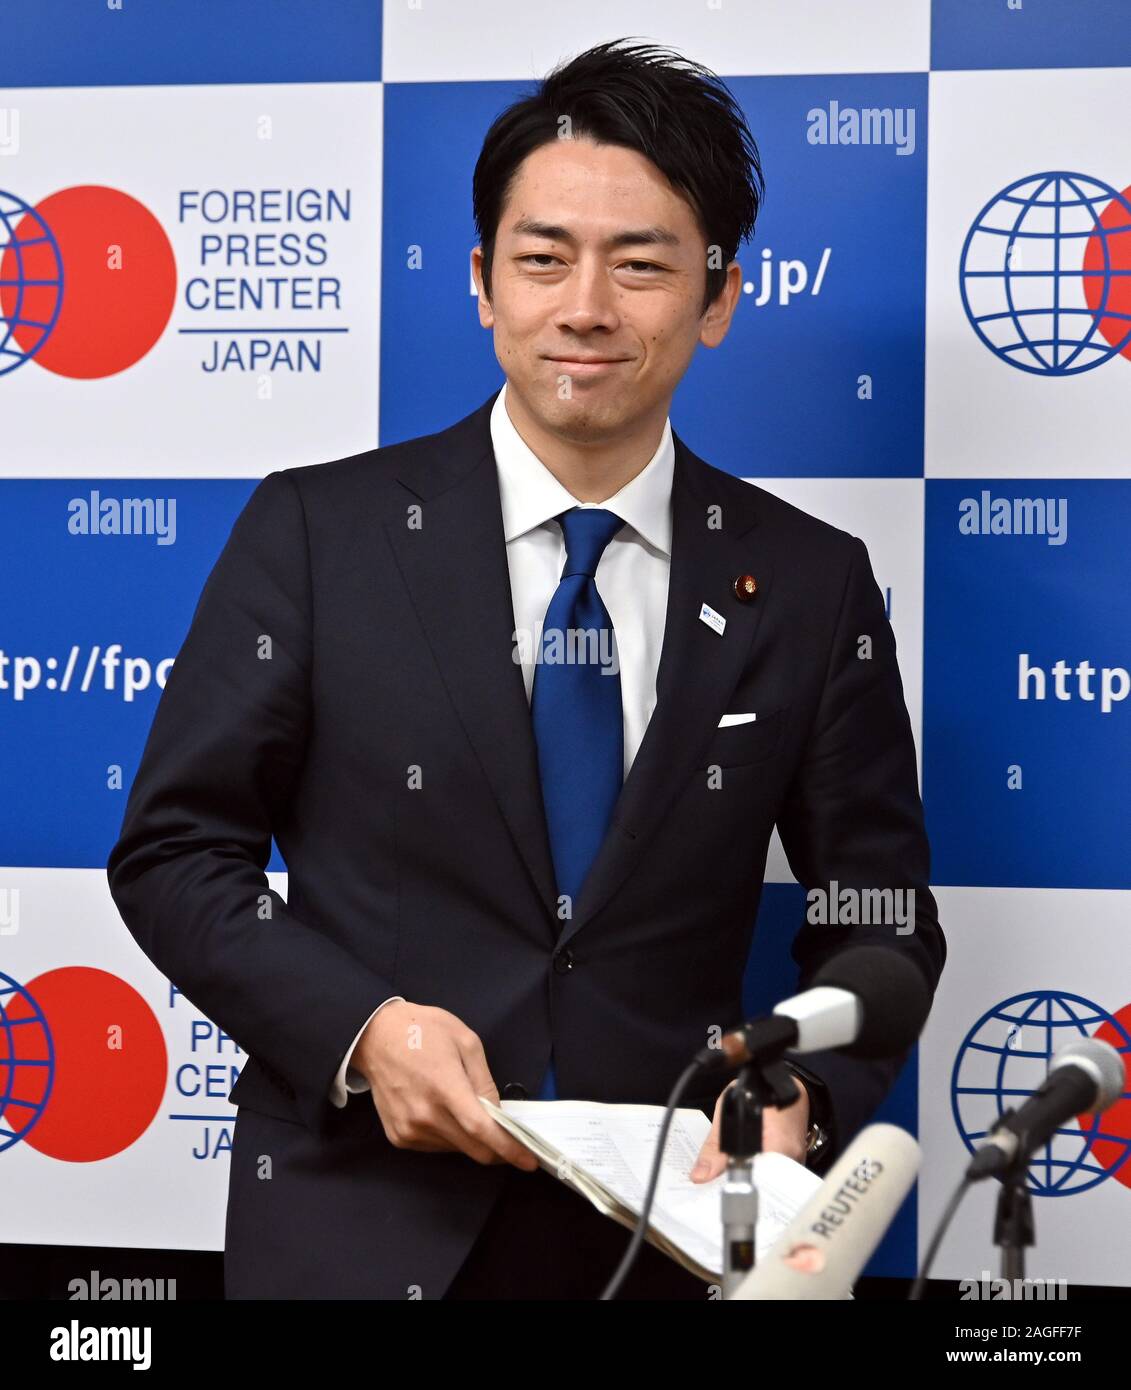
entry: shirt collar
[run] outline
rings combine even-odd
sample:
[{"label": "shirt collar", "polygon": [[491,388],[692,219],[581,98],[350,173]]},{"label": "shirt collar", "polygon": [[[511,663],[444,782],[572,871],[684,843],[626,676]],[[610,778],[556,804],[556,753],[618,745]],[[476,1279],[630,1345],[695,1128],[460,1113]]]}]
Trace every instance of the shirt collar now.
[{"label": "shirt collar", "polygon": [[[570,508],[594,504],[579,503],[536,456],[517,431],[505,407],[506,384],[492,405],[490,429],[498,474],[505,542],[512,540]],[[613,496],[597,505],[618,515],[650,545],[670,557],[672,522],[671,492],[674,469],[674,448],[670,419],[665,419],[661,440],[648,465]]]}]

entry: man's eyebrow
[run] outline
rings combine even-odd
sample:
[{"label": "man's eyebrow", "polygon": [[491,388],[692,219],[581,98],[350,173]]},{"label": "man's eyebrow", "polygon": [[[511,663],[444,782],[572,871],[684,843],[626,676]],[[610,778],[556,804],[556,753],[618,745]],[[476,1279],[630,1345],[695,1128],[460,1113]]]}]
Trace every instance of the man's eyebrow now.
[{"label": "man's eyebrow", "polygon": [[[679,246],[681,240],[674,231],[659,225],[644,228],[624,230],[609,237],[603,242],[603,249],[614,250],[633,245],[650,245]],[[577,237],[563,225],[544,222],[523,215],[512,226],[512,232],[519,235],[528,235],[545,239],[564,242],[572,246],[577,246]]]}]

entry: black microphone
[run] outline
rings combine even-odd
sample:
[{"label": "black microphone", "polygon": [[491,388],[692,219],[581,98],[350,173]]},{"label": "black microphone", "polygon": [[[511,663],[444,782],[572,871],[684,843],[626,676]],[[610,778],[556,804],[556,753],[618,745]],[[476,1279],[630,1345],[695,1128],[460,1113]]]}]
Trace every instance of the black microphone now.
[{"label": "black microphone", "polygon": [[737,1068],[751,1061],[780,1057],[786,1050],[801,1054],[835,1048],[860,1058],[880,1059],[899,1055],[916,1041],[928,1017],[932,995],[922,971],[899,950],[878,946],[860,946],[843,951],[817,970],[811,988],[777,1005],[770,1017],[755,1019],[724,1035],[718,1047],[703,1048],[695,1058],[703,1069]]},{"label": "black microphone", "polygon": [[1026,1159],[1070,1119],[1079,1115],[1103,1112],[1119,1098],[1125,1086],[1125,1061],[1115,1048],[1100,1039],[1082,1038],[1066,1045],[1053,1057],[1047,1079],[1019,1109],[1005,1113],[993,1127],[985,1145],[979,1149],[967,1167],[966,1178],[972,1182],[1003,1173],[1018,1159]]}]

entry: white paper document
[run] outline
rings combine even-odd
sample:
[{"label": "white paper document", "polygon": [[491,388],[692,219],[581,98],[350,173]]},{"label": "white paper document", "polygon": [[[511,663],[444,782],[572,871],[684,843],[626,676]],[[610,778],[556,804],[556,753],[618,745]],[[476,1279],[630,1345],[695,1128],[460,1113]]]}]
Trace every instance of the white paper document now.
[{"label": "white paper document", "polygon": [[[500,1124],[538,1156],[541,1166],[580,1193],[602,1212],[633,1230],[639,1223],[664,1112],[662,1106],[613,1104],[579,1101],[503,1101],[501,1107],[482,1100]],[[689,1175],[712,1124],[700,1109],[677,1109],[672,1119],[647,1232],[648,1240],[706,1282],[721,1280],[723,1260],[721,1201],[723,1174],[705,1184],[692,1182]],[[762,1153],[755,1158],[754,1171],[759,1200],[755,1255],[760,1260],[822,1180],[782,1153]]]}]

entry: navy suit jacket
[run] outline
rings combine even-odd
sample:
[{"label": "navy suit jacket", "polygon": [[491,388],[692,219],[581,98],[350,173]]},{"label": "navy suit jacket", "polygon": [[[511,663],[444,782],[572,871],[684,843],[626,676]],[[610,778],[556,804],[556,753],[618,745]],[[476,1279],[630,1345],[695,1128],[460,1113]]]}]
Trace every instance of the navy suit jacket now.
[{"label": "navy suit jacket", "polygon": [[[850,944],[881,944],[908,955],[934,989],[946,954],[933,899],[913,744],[890,627],[863,542],[704,462],[676,436],[669,596],[655,710],[571,919],[560,922],[528,704],[513,647],[513,615],[489,415],[494,399],[439,433],[324,464],[273,471],[254,489],[207,581],[161,697],[106,872],[126,926],[155,965],[249,1054],[230,1097],[238,1107],[227,1212],[226,1275],[229,1296],[440,1298],[471,1246],[508,1170],[454,1153],[420,1153],[391,1145],[368,1094],[338,1110],[327,1098],[340,1061],[368,1014],[390,994],[450,1010],[480,1035],[495,1083],[535,1095],[553,1045],[560,1094],[599,1101],[661,1103],[692,1054],[742,1017],[741,989],[774,823],[801,884],[915,889],[916,928],[800,926],[792,948],[803,986],[825,959]],[[839,1148],[868,1120],[903,1061],[866,1062],[824,1052],[803,1060],[829,1087]],[[290,873],[286,903],[265,882],[273,834]],[[757,596],[740,603],[732,586],[742,573],[757,578]],[[722,636],[698,619],[704,601],[727,619]],[[725,1077],[688,1097],[708,1111]],[[756,721],[719,728],[723,713],[753,711]]]}]

